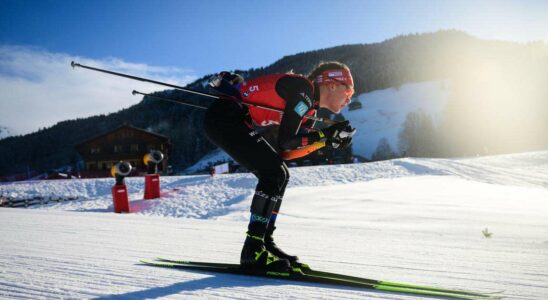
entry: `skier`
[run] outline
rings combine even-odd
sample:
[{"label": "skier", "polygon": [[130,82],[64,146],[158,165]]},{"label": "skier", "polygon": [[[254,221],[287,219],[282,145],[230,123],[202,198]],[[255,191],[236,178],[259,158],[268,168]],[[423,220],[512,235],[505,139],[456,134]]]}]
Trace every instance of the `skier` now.
[{"label": "skier", "polygon": [[[344,64],[337,62],[320,63],[307,77],[291,73],[283,74],[272,74],[245,81],[240,75],[227,72],[220,72],[210,83],[214,90],[225,96],[213,103],[206,112],[204,123],[204,130],[208,138],[256,176],[258,181],[251,205],[251,215],[240,261],[242,267],[273,272],[289,272],[290,268],[300,266],[297,256],[287,254],[274,243],[273,236],[275,224],[289,176],[289,172],[284,160],[292,159],[303,156],[326,145],[335,148],[344,148],[350,145],[354,130],[347,121],[339,123],[318,131],[302,132],[306,122],[305,115],[313,115],[319,107],[326,108],[335,113],[339,113],[349,103],[354,92],[353,78],[348,67]],[[255,128],[272,125],[277,127],[277,142],[269,143]],[[273,107],[283,110],[283,114],[279,112],[245,105],[241,102]]]}]

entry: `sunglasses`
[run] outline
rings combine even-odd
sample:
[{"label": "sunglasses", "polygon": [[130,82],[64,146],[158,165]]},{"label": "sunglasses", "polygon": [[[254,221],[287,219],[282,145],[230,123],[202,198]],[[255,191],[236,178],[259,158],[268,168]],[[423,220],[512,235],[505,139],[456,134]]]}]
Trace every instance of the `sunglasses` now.
[{"label": "sunglasses", "polygon": [[346,83],[333,77],[329,77],[330,80],[333,80],[345,86],[346,89],[345,92],[348,97],[351,97],[354,93],[354,88]]}]

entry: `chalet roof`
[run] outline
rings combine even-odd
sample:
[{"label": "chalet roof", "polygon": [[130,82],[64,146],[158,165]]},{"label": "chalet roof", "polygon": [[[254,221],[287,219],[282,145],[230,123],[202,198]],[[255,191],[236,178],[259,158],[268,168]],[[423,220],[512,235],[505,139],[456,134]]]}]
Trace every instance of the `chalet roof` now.
[{"label": "chalet roof", "polygon": [[74,147],[78,147],[86,144],[95,140],[96,140],[113,133],[122,129],[129,129],[140,132],[157,137],[167,142],[169,141],[169,137],[142,129],[126,124],[124,124],[114,129],[98,135],[85,140],[75,144]]}]

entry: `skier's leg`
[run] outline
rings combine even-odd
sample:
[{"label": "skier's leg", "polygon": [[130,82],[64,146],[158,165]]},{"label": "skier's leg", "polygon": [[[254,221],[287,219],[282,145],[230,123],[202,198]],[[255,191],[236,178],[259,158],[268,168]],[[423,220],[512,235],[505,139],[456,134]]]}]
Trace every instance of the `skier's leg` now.
[{"label": "skier's leg", "polygon": [[276,220],[277,216],[277,215],[280,210],[285,190],[289,180],[289,170],[286,164],[284,162],[282,166],[286,175],[285,177],[285,181],[281,184],[280,189],[279,196],[280,196],[273,209],[271,219],[270,217],[270,222],[273,226]]},{"label": "skier's leg", "polygon": [[273,210],[277,211],[280,206],[275,204],[281,199],[289,178],[289,171],[283,160],[264,138],[245,124],[245,108],[239,107],[237,103],[224,100],[215,102],[209,109],[205,116],[204,128],[209,139],[251,172],[258,177],[258,182],[251,206],[251,223],[264,223],[264,229],[258,229],[262,226],[251,226],[250,231],[255,235],[263,237]]},{"label": "skier's leg", "polygon": [[259,180],[251,207],[251,216],[246,240],[242,251],[241,264],[253,266],[260,265],[265,266],[269,269],[288,270],[289,262],[275,257],[264,248],[264,237],[271,214],[287,183],[288,176],[287,169],[281,158],[271,146],[255,131],[245,124],[245,112],[238,104],[225,101],[217,101],[210,108],[206,114],[204,125],[205,132],[210,140],[226,152],[242,165],[257,176]]},{"label": "skier's leg", "polygon": [[276,245],[273,238],[273,234],[276,228],[275,225],[276,221],[282,202],[283,197],[289,178],[289,171],[284,163],[284,167],[288,176],[286,176],[286,181],[282,183],[280,190],[280,196],[275,205],[274,206],[266,231],[264,238],[265,244],[266,249],[273,254],[281,258],[289,260],[292,265],[298,266],[299,262],[298,263],[299,258],[296,256],[287,254]]}]

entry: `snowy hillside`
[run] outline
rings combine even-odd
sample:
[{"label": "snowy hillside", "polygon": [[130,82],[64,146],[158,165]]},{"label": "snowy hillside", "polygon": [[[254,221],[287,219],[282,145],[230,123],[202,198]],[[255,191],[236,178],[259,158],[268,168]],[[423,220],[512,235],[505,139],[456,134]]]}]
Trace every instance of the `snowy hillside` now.
[{"label": "snowy hillside", "polygon": [[212,151],[204,156],[197,162],[193,165],[184,170],[183,174],[194,174],[203,170],[212,165],[217,165],[221,162],[226,162],[234,160],[225,152],[222,149],[218,148]]},{"label": "snowy hillside", "polygon": [[435,121],[439,121],[448,99],[450,91],[450,81],[430,81],[432,82],[413,83],[405,84],[398,88],[392,88],[361,94],[357,97],[362,104],[362,109],[350,111],[346,107],[341,113],[350,121],[352,125],[358,129],[356,134],[353,139],[353,153],[370,158],[377,146],[380,139],[386,137],[393,150],[397,149],[398,143],[398,135],[400,131],[408,113],[421,110],[426,113],[432,116]]},{"label": "snowy hillside", "polygon": [[[402,159],[364,164],[292,168],[290,182],[278,220],[277,241],[288,252],[297,254],[314,268],[373,278],[447,287],[487,290],[503,290],[507,299],[548,299],[548,152],[529,153],[465,159]],[[80,200],[29,209],[0,208],[0,298],[160,298],[187,299],[191,298],[284,299],[419,299],[408,295],[311,284],[297,284],[281,280],[158,269],[139,265],[138,260],[163,256],[196,260],[237,263],[247,224],[248,211],[256,180],[250,173],[229,175],[164,177],[161,182],[163,194],[161,199],[143,201],[143,178],[130,178],[126,180],[130,196],[132,214],[113,214],[110,192],[114,179],[42,181],[0,184],[0,195],[21,198],[38,195],[80,196]],[[487,227],[492,238],[485,238],[481,232]]]}]

